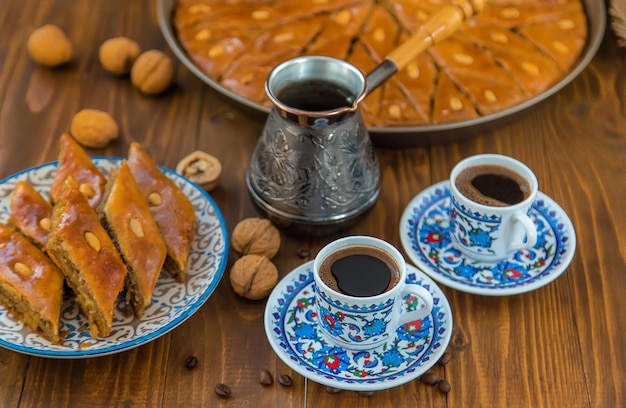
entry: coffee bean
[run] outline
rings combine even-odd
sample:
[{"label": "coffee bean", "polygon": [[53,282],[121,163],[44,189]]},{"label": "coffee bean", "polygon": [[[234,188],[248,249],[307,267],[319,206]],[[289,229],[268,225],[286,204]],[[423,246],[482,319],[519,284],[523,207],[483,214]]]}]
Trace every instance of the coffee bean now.
[{"label": "coffee bean", "polygon": [[273,384],[273,377],[271,373],[267,370],[262,370],[259,375],[259,383],[265,386],[268,386]]},{"label": "coffee bean", "polygon": [[438,365],[443,366],[447,364],[448,364],[451,359],[451,354],[445,351],[440,359],[439,358]]},{"label": "coffee bean", "polygon": [[198,363],[198,359],[194,356],[190,356],[188,357],[187,357],[184,364],[185,364],[185,366],[188,370],[192,370],[196,367]]},{"label": "coffee bean", "polygon": [[286,387],[288,387],[292,386],[293,382],[292,378],[288,375],[287,374],[283,374],[278,377],[278,382],[282,385]]},{"label": "coffee bean", "polygon": [[220,383],[215,386],[215,393],[219,396],[225,398],[227,398],[231,396],[232,391],[230,387],[228,385]]},{"label": "coffee bean", "polygon": [[448,381],[447,381],[444,379],[440,380],[439,380],[437,384],[439,391],[443,393],[447,393],[450,392],[451,388],[451,386]]},{"label": "coffee bean", "polygon": [[310,256],[310,252],[307,248],[303,247],[299,247],[297,250],[297,255],[301,258],[307,258]]},{"label": "coffee bean", "polygon": [[372,391],[359,391],[358,394],[364,397],[369,398],[373,396],[374,394],[374,392]]},{"label": "coffee bean", "polygon": [[425,384],[433,386],[437,384],[439,380],[438,376],[434,373],[430,372],[427,372],[419,378],[420,382],[424,383]]},{"label": "coffee bean", "polygon": [[327,385],[326,390],[327,392],[331,394],[337,394],[342,392],[343,390],[341,389],[328,386]]}]

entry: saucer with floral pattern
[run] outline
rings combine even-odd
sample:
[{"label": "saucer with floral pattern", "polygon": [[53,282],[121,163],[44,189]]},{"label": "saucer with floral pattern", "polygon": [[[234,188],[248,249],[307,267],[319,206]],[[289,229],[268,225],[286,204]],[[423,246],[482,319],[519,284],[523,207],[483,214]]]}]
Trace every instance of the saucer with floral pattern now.
[{"label": "saucer with floral pattern", "polygon": [[449,230],[450,190],[448,181],[443,181],[426,189],[413,198],[403,213],[400,223],[400,236],[403,247],[409,259],[419,268],[439,283],[461,291],[483,295],[499,296],[523,293],[537,289],[553,281],[563,273],[573,258],[576,246],[576,237],[574,228],[566,213],[554,200],[539,191],[528,214],[537,227],[537,242],[533,248],[520,250],[512,254],[507,258],[496,262],[486,262],[467,257],[453,244]]},{"label": "saucer with floral pattern", "polygon": [[286,364],[301,375],[320,384],[340,389],[359,391],[373,391],[395,387],[408,382],[422,375],[439,360],[449,343],[453,324],[450,306],[446,297],[439,286],[428,276],[409,264],[406,282],[420,284],[432,294],[434,302],[432,313],[421,320],[409,323],[398,328],[393,338],[371,350],[359,351],[337,346],[327,339],[318,327],[314,297],[313,261],[310,261],[296,268],[280,281],[271,294],[267,302],[264,319],[266,335],[273,349]]}]

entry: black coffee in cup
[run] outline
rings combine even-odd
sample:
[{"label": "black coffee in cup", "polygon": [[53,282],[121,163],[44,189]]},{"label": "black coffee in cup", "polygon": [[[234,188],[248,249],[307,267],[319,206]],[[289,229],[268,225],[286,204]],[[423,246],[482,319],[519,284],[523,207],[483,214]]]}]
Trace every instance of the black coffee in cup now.
[{"label": "black coffee in cup", "polygon": [[522,202],[531,195],[531,186],[528,180],[516,172],[506,167],[495,165],[477,165],[465,169],[455,178],[455,184],[460,193],[469,199],[477,203],[489,206],[501,207],[513,205]]},{"label": "black coffee in cup", "polygon": [[366,297],[379,295],[388,291],[398,284],[400,277],[399,267],[391,255],[380,249],[369,246],[360,246],[356,245],[340,249],[327,256],[320,264],[319,271],[320,278],[327,286],[336,291],[354,297]]}]

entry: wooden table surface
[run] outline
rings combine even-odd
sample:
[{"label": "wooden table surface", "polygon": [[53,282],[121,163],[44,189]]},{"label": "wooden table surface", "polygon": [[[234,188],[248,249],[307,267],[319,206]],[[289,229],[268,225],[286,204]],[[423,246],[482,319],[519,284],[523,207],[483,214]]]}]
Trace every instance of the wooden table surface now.
[{"label": "wooden table surface", "polygon": [[[435,182],[446,179],[454,164],[470,155],[487,152],[510,155],[525,162],[536,172],[541,190],[560,204],[576,227],[577,251],[567,271],[552,283],[529,293],[505,297],[477,296],[441,286],[451,304],[454,320],[450,363],[431,370],[452,385],[448,395],[417,381],[369,395],[348,391],[332,395],[324,387],[295,373],[276,356],[265,337],[263,325],[264,301],[246,301],[234,294],[227,273],[236,257],[232,250],[224,277],[206,303],[182,325],[148,344],[115,355],[73,360],[35,357],[0,348],[0,407],[198,407],[213,406],[286,407],[357,406],[368,407],[626,407],[626,161],[626,50],[617,47],[614,35],[608,30],[601,48],[587,69],[568,86],[511,122],[481,135],[452,142],[403,148],[376,147],[382,170],[382,191],[374,207],[357,226],[336,235],[316,237],[282,235],[282,246],[275,260],[281,277],[312,257],[324,244],[343,235],[370,234],[400,246],[398,219],[413,196]],[[229,234],[240,219],[259,215],[247,192],[243,175],[264,123],[228,104],[178,63],[174,88],[159,97],[144,96],[131,87],[128,78],[114,78],[102,69],[97,58],[98,47],[108,38],[123,35],[136,39],[143,48],[169,51],[158,27],[154,1],[96,0],[5,0],[0,8],[0,178],[57,158],[59,135],[68,130],[71,116],[81,108],[95,108],[111,112],[121,127],[121,139],[100,150],[87,150],[92,155],[124,156],[132,140],[143,144],[159,164],[172,168],[185,155],[198,148],[219,157],[224,169],[219,187],[210,194],[223,213]],[[49,22],[62,26],[76,47],[72,64],[53,70],[37,67],[26,54],[25,43],[31,31]],[[260,370],[293,376],[293,387],[259,385]],[[213,389],[220,382],[233,388],[230,399],[218,398]],[[193,370],[185,369],[185,358],[196,355],[199,365]]]}]

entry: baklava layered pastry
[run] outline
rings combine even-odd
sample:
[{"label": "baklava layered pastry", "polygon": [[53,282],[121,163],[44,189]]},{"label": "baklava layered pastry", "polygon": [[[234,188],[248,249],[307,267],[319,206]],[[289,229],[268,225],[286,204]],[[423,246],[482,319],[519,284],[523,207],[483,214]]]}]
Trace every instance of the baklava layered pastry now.
[{"label": "baklava layered pastry", "polygon": [[[457,32],[419,55],[391,79],[367,97],[361,107],[366,123],[374,127],[415,126],[458,122],[493,114],[515,106],[544,92],[569,73],[581,54],[587,39],[587,21],[581,0],[489,0],[480,14],[464,22]],[[264,83],[271,69],[280,63],[299,55],[326,55],[350,61],[365,73],[369,72],[395,48],[421,27],[435,11],[454,0],[313,0],[307,2],[292,0],[179,0],[174,8],[173,25],[183,49],[204,73],[222,87],[256,104],[271,107],[264,90]]]}]

